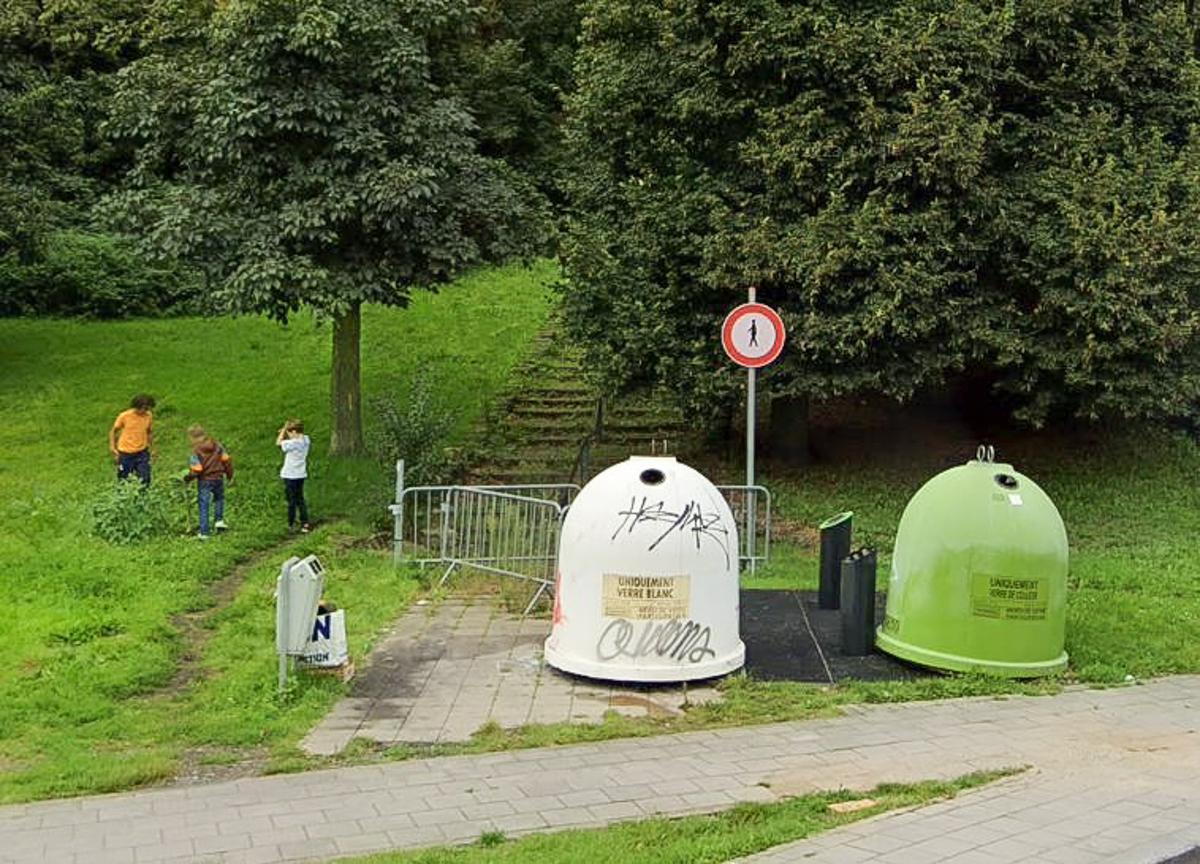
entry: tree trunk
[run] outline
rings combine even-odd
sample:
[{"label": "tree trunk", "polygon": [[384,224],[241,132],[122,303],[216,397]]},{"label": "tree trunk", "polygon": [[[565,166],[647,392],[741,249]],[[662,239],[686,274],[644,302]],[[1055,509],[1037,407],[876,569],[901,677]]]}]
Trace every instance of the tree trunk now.
[{"label": "tree trunk", "polygon": [[331,388],[332,426],[330,452],[332,456],[356,455],[363,451],[361,404],[360,349],[361,325],[361,307],[356,302],[346,314],[335,319],[333,331],[333,347]]},{"label": "tree trunk", "polygon": [[770,452],[778,459],[796,465],[806,465],[809,461],[809,398],[805,395],[778,397],[773,399],[771,405],[770,432]]}]

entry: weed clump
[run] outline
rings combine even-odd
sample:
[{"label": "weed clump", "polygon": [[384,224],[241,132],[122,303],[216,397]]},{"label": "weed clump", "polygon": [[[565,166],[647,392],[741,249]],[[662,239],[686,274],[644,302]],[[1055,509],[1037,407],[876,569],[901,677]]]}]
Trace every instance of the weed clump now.
[{"label": "weed clump", "polygon": [[183,533],[187,527],[183,489],[171,489],[153,485],[145,487],[134,477],[129,477],[106,489],[92,505],[93,532],[102,539],[115,544],[133,544],[164,535]]},{"label": "weed clump", "polygon": [[374,400],[372,404],[378,421],[373,450],[382,463],[389,467],[402,458],[405,462],[405,479],[409,486],[443,482],[451,471],[453,463],[445,448],[454,424],[454,415],[436,399],[429,374],[423,371],[413,379],[407,404],[399,404],[389,399]]}]

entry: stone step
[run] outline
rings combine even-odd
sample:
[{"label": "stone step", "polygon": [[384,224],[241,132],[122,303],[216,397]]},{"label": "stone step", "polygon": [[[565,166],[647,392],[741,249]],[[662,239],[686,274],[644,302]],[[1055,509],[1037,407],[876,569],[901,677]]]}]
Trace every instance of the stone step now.
[{"label": "stone step", "polygon": [[[537,447],[571,448],[572,452],[581,445],[585,436],[577,430],[546,430],[526,430],[536,437],[529,439],[530,445]],[[648,445],[652,441],[672,438],[672,434],[653,430],[607,430],[599,443],[607,445]],[[519,433],[520,429],[513,429],[514,434]]]},{"label": "stone step", "polygon": [[568,395],[548,396],[543,392],[529,392],[516,395],[507,400],[507,404],[535,410],[539,408],[580,408],[594,412],[596,401],[593,396],[580,394]]},{"label": "stone step", "polygon": [[[591,433],[595,425],[595,418],[591,415],[568,414],[548,412],[544,413],[515,412],[508,415],[506,422],[514,429],[540,432],[577,431],[583,434]],[[681,434],[687,429],[680,424],[667,422],[649,423],[635,419],[631,420],[621,417],[605,419],[601,432],[601,439],[614,435],[642,434],[660,437],[664,434]]]},{"label": "stone step", "polygon": [[523,407],[519,409],[510,409],[505,418],[505,423],[527,427],[541,427],[552,426],[556,423],[562,423],[574,426],[594,426],[595,416],[593,411],[587,408],[576,410],[561,406],[559,407]]},{"label": "stone step", "polygon": [[540,386],[534,386],[524,379],[524,385],[512,395],[516,398],[538,399],[547,398],[580,398],[584,396],[594,399],[594,392],[591,387],[583,382],[558,381]]},{"label": "stone step", "polygon": [[[584,375],[583,352],[565,337],[560,319],[552,318],[531,343],[531,354],[516,374],[517,385],[504,398],[502,417],[491,437],[506,444],[488,455],[486,464],[476,466],[467,474],[477,482],[513,483],[528,482],[560,482],[571,473],[586,437],[594,430],[598,395]],[[606,400],[602,433],[590,451],[591,474],[632,455],[650,454],[650,448],[665,439],[677,450],[691,430],[678,411],[674,395],[655,390]]]},{"label": "stone step", "polygon": [[508,470],[524,465],[543,466],[567,463],[568,467],[573,464],[578,452],[577,448],[565,448],[558,454],[549,454],[545,451],[535,451],[528,453],[523,453],[519,451],[510,451],[493,454],[488,464]]}]

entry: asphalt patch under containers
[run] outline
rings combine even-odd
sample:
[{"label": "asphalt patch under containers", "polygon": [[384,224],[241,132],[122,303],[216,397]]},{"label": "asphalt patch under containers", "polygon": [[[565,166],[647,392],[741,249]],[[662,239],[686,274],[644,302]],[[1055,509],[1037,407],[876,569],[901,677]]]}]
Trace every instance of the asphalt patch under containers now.
[{"label": "asphalt patch under containers", "polygon": [[1199,846],[1173,857],[1164,860],[1159,864],[1200,864],[1200,846]]},{"label": "asphalt patch under containers", "polygon": [[[753,677],[762,680],[832,683],[852,679],[874,681],[912,679],[935,674],[907,664],[877,650],[866,656],[851,657],[841,654],[841,623],[839,610],[819,609],[817,591],[742,589],[740,593],[740,624],[741,638],[746,648],[745,670]],[[876,594],[876,621],[883,621],[886,595]]]}]

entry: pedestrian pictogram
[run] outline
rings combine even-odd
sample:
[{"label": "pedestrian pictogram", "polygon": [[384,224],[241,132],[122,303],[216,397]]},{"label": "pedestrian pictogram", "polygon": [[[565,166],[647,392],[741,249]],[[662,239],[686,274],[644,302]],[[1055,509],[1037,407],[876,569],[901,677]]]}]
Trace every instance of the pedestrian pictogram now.
[{"label": "pedestrian pictogram", "polygon": [[725,351],[735,363],[748,368],[760,368],[769,364],[778,358],[783,348],[786,336],[784,324],[775,310],[763,304],[752,302],[738,306],[726,317],[722,331],[722,340]]}]

